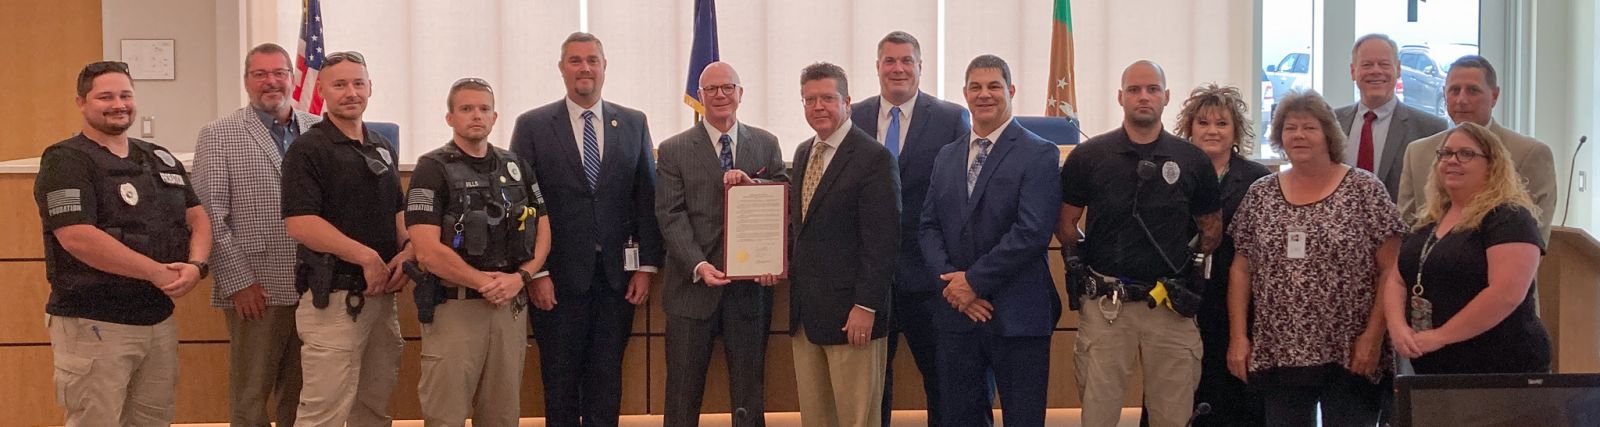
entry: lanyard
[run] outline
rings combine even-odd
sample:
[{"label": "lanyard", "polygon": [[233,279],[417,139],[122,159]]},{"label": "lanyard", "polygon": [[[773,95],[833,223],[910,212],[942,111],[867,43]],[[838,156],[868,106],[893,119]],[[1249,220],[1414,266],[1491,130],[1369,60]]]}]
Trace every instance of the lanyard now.
[{"label": "lanyard", "polygon": [[1423,271],[1426,263],[1434,247],[1439,241],[1434,230],[1430,230],[1422,248],[1417,268],[1416,276],[1416,280],[1411,290],[1413,297],[1421,297],[1424,292],[1423,279]]}]

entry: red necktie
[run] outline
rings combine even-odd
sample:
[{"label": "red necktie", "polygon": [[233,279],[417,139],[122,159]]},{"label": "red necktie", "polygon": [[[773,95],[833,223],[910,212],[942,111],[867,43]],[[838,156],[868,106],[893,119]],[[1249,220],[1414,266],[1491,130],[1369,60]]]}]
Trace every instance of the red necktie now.
[{"label": "red necktie", "polygon": [[1374,171],[1374,146],[1372,126],[1377,117],[1375,113],[1369,110],[1364,116],[1364,123],[1362,127],[1357,162],[1357,167],[1369,171]]}]

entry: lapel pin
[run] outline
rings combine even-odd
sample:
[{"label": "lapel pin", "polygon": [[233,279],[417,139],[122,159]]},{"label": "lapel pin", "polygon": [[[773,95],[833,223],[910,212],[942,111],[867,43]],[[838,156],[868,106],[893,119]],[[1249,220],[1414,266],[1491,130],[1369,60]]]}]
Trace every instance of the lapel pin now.
[{"label": "lapel pin", "polygon": [[614,119],[610,121],[610,125],[614,128],[618,127],[618,121],[615,119]]}]

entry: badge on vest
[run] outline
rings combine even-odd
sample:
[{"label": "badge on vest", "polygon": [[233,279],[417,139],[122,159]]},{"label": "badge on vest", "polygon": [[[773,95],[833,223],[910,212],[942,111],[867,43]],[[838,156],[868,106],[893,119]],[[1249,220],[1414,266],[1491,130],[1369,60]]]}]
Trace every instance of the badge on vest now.
[{"label": "badge on vest", "polygon": [[175,167],[177,164],[175,157],[169,152],[165,150],[155,150],[155,154],[162,162],[162,163],[168,167]]},{"label": "badge on vest", "polygon": [[186,186],[184,176],[178,174],[162,172],[159,175],[161,180],[169,185],[180,186]]},{"label": "badge on vest", "polygon": [[132,183],[124,183],[119,186],[119,192],[122,200],[130,206],[136,206],[139,201],[139,195],[137,190]]},{"label": "badge on vest", "polygon": [[391,158],[391,155],[387,149],[382,147],[377,147],[376,150],[386,165],[394,164]]},{"label": "badge on vest", "polygon": [[507,162],[506,166],[508,174],[512,180],[520,181],[522,178],[522,173],[519,166],[514,162]]},{"label": "badge on vest", "polygon": [[1176,183],[1180,177],[1181,171],[1180,167],[1174,161],[1168,161],[1163,164],[1162,171],[1162,176],[1166,183],[1170,185]]}]

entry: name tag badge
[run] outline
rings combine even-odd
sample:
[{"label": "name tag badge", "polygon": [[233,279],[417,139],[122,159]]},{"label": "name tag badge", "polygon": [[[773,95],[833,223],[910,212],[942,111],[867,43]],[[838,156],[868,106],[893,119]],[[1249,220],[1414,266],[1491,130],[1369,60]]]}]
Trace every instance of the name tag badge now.
[{"label": "name tag badge", "polygon": [[624,271],[635,271],[639,270],[640,266],[639,249],[638,245],[630,240],[625,247],[624,254]]},{"label": "name tag badge", "polygon": [[1307,233],[1300,228],[1289,228],[1286,234],[1286,258],[1291,259],[1302,259],[1306,258],[1307,250]]}]

